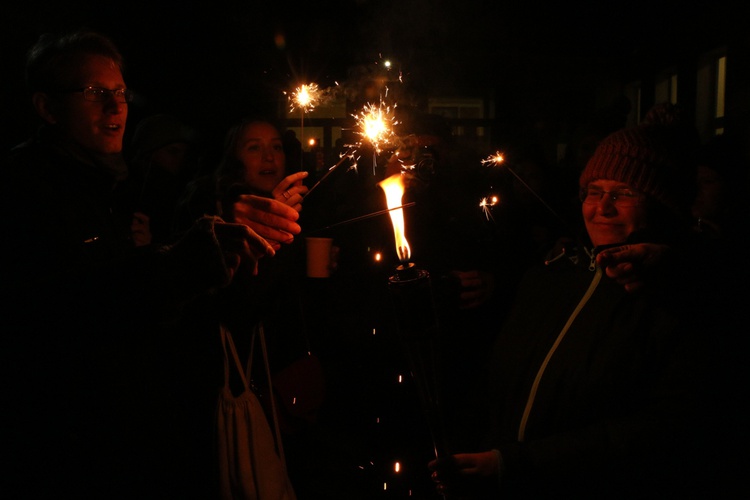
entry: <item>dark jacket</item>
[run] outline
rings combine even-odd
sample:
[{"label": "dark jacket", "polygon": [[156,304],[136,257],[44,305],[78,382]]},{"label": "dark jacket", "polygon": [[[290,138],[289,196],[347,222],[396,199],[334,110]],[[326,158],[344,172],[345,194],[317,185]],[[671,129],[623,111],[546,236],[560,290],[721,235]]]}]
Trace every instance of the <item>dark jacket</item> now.
[{"label": "dark jacket", "polygon": [[[272,258],[261,258],[258,263],[258,274],[245,281],[244,286],[235,293],[216,304],[218,314],[233,333],[233,338],[241,358],[245,359],[249,349],[250,333],[259,321],[263,322],[268,344],[269,360],[272,371],[283,368],[306,354],[310,349],[301,302],[301,289],[305,275],[305,250],[303,237],[299,236],[291,243],[283,245]],[[197,178],[189,183],[178,204],[177,211],[178,231],[183,229],[189,221],[206,214],[220,216],[232,223],[232,206],[242,194],[271,197],[270,193],[260,192],[241,182],[235,182],[219,189],[215,175],[206,175]]]},{"label": "dark jacket", "polygon": [[500,450],[505,470],[500,485],[508,497],[533,498],[649,498],[708,491],[718,494],[720,468],[713,433],[722,421],[721,400],[716,389],[727,382],[719,373],[722,334],[713,327],[709,313],[697,306],[707,291],[698,280],[684,278],[691,274],[684,260],[665,267],[663,275],[642,292],[628,293],[594,264],[594,252],[581,247],[552,258],[543,266],[532,268],[523,279],[515,304],[496,341],[491,370],[492,435],[488,446]]},{"label": "dark jacket", "polygon": [[[222,254],[213,232],[213,219],[205,219],[173,246],[135,248],[128,236],[133,209],[124,170],[117,157],[103,158],[69,150],[42,137],[13,150],[2,162],[2,226],[5,232],[2,265],[2,382],[6,398],[3,452],[7,454],[3,491],[10,498],[31,498],[70,495],[79,498],[166,498],[184,487],[197,491],[212,457],[209,445],[216,386],[205,385],[220,379],[221,357],[211,362],[208,354],[217,337],[185,338],[173,327],[185,306],[225,284],[227,277]],[[206,377],[214,369],[217,379]],[[200,444],[198,431],[206,433]]]}]

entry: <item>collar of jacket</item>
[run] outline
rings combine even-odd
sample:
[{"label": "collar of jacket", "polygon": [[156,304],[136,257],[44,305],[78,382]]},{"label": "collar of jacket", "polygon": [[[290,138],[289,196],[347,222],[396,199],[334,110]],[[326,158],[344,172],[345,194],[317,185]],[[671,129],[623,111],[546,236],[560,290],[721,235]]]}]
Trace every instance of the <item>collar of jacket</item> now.
[{"label": "collar of jacket", "polygon": [[128,169],[122,153],[103,154],[88,150],[73,142],[61,139],[54,131],[53,127],[47,126],[40,128],[32,141],[51,148],[62,155],[68,156],[83,164],[93,167],[111,177],[115,183],[125,180],[128,176]]}]

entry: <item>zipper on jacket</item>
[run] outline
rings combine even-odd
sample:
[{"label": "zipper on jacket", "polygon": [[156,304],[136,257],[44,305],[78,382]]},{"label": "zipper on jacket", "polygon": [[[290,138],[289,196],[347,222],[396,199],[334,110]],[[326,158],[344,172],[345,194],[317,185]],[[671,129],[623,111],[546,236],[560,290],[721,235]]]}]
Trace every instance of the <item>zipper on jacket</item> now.
[{"label": "zipper on jacket", "polygon": [[591,271],[595,271],[596,269],[596,251],[593,249],[590,250],[586,247],[584,247],[584,250],[589,257],[590,261],[589,262],[588,270]]},{"label": "zipper on jacket", "polygon": [[528,397],[519,428],[518,435],[518,441],[523,443],[524,439],[525,430],[528,420],[536,395],[540,383],[545,370],[551,358],[572,324],[592,295],[600,282],[602,274],[601,268],[595,265],[594,254],[590,253],[591,263],[595,270],[594,276],[587,290],[572,313],[550,349],[538,371]]}]

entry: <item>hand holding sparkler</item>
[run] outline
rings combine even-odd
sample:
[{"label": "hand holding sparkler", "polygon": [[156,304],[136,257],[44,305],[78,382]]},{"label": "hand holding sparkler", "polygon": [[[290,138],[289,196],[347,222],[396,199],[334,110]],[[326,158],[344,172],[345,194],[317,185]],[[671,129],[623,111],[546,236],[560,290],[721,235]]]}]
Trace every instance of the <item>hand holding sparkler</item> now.
[{"label": "hand holding sparkler", "polygon": [[301,233],[301,228],[297,221],[300,215],[295,209],[275,199],[253,195],[240,195],[239,199],[233,204],[233,218],[236,223],[247,225],[270,243],[274,250],[278,250],[282,243],[290,243],[294,240],[294,236]]},{"label": "hand holding sparkler", "polygon": [[273,189],[272,194],[273,198],[293,208],[299,213],[302,209],[302,201],[309,190],[303,183],[304,178],[308,177],[309,173],[305,171],[301,171],[292,174],[286,177]]},{"label": "hand holding sparkler", "polygon": [[596,257],[597,264],[604,268],[607,276],[613,279],[631,293],[641,289],[650,277],[650,273],[670,251],[670,247],[664,244],[650,243],[633,243],[604,249]]}]

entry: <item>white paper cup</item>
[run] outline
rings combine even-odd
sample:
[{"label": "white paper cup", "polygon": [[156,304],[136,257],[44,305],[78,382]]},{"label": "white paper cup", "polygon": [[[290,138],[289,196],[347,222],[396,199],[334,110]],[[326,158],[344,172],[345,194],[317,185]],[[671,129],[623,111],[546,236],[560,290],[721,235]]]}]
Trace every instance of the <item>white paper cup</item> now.
[{"label": "white paper cup", "polygon": [[333,238],[317,237],[306,237],[307,273],[307,277],[318,278],[325,278],[330,277],[331,269],[331,254]]}]

